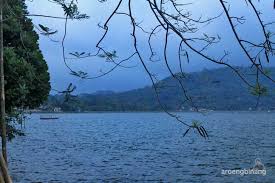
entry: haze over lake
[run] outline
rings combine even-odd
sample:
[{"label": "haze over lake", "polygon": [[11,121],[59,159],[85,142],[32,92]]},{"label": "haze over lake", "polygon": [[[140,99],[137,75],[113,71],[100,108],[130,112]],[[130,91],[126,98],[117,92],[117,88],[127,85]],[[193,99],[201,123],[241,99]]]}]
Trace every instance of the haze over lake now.
[{"label": "haze over lake", "polygon": [[[132,182],[136,181],[143,182],[241,182],[271,182],[275,180],[275,143],[274,138],[275,114],[264,112],[212,112],[206,115],[195,113],[179,113],[187,121],[198,119],[203,121],[210,137],[207,141],[192,131],[183,137],[186,128],[163,113],[99,113],[57,114],[60,118],[56,120],[43,121],[39,119],[40,114],[32,114],[26,122],[26,136],[16,138],[9,145],[9,166],[14,182],[71,182]],[[248,169],[254,167],[255,158],[259,158],[266,168],[266,176],[260,175],[221,175],[222,169]]]}]

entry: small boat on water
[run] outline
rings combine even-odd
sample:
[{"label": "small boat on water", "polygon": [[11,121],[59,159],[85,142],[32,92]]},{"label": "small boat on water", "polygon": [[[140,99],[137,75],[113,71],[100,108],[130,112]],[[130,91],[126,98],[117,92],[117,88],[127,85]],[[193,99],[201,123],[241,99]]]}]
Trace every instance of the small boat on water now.
[{"label": "small boat on water", "polygon": [[59,117],[54,115],[40,115],[40,120],[50,120],[59,119]]}]

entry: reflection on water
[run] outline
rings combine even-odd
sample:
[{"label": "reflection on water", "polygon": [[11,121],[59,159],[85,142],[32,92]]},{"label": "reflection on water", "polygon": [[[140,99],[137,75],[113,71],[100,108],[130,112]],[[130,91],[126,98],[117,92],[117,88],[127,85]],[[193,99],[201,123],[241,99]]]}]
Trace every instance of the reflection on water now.
[{"label": "reflection on water", "polygon": [[[32,114],[26,125],[27,136],[16,138],[9,146],[9,156],[11,174],[15,182],[58,182],[62,183],[69,182],[132,182],[136,181],[143,182],[234,182],[273,182],[275,178],[275,114],[269,113],[225,112],[216,112],[204,116],[193,113],[181,113],[186,120],[198,119],[205,120],[204,124],[211,139],[205,140],[195,133],[189,133],[186,137],[182,138],[185,128],[163,113],[101,113],[79,114],[61,114],[58,120],[41,121],[38,114]],[[253,167],[256,158],[260,158],[267,171],[267,176],[251,175],[244,176],[236,175],[221,175],[221,169],[240,169]]]}]

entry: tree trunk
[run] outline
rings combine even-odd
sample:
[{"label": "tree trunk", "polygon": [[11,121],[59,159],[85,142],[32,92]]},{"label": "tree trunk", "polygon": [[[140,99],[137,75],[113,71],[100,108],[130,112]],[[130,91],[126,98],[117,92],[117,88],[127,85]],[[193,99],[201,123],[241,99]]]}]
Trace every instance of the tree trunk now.
[{"label": "tree trunk", "polygon": [[4,158],[0,152],[0,164],[2,176],[4,176],[1,178],[5,180],[3,181],[6,183],[12,183],[12,180],[10,176],[9,175],[8,168],[5,160],[4,159]]},{"label": "tree trunk", "polygon": [[3,51],[4,53],[3,46],[3,0],[0,0],[0,96],[1,94],[0,98],[1,114],[0,112],[1,118],[0,117],[1,128],[2,146],[2,153],[4,158],[7,164],[7,162],[6,137],[6,130],[5,111],[5,95],[4,84],[5,86],[4,79],[4,66]]}]

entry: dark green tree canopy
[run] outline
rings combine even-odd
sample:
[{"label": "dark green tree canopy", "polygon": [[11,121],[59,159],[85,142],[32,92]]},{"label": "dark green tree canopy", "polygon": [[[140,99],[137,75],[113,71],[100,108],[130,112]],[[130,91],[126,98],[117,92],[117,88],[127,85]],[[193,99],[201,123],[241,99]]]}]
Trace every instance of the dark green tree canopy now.
[{"label": "dark green tree canopy", "polygon": [[6,112],[7,114],[7,135],[10,139],[16,135],[22,134],[21,131],[16,128],[15,124],[22,122],[23,117],[22,112],[24,109],[31,108],[29,109],[35,108],[42,104],[47,99],[50,89],[50,77],[48,71],[48,67],[39,48],[38,42],[39,38],[38,34],[34,31],[34,27],[30,19],[25,16],[28,14],[24,0],[11,0],[4,4],[4,10],[3,15],[4,23],[3,27],[4,47],[4,59],[5,81]]},{"label": "dark green tree canopy", "polygon": [[50,89],[48,67],[39,48],[38,41],[39,37],[35,31],[31,20],[25,16],[27,13],[25,2],[21,0],[10,0],[4,11],[4,19],[8,21],[4,21],[4,43],[5,77],[6,83],[5,87],[6,91],[6,109],[8,113],[14,108],[24,107],[22,108],[34,108],[39,106],[42,102],[46,100]]}]

